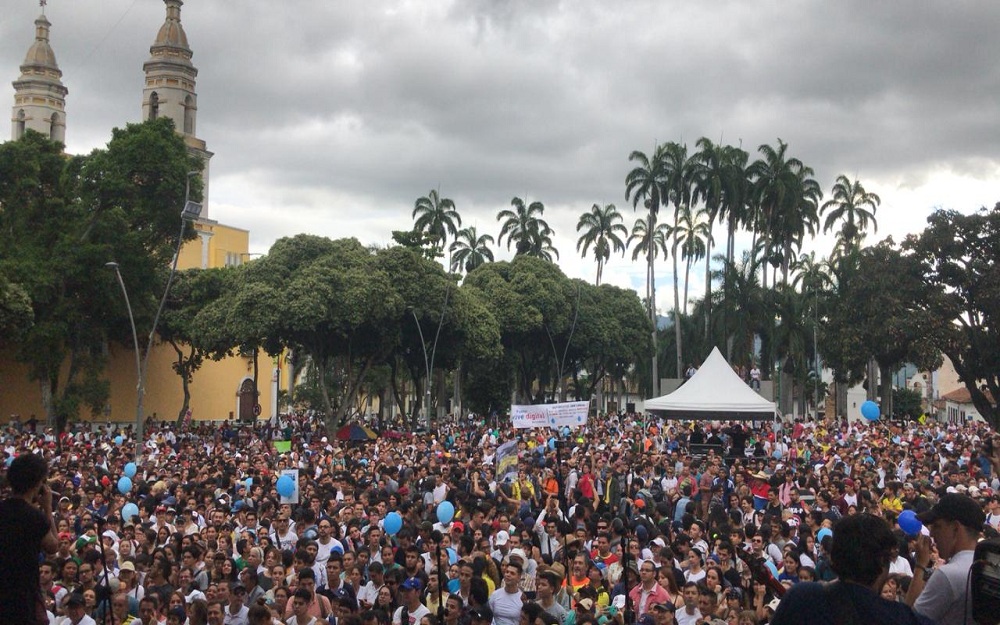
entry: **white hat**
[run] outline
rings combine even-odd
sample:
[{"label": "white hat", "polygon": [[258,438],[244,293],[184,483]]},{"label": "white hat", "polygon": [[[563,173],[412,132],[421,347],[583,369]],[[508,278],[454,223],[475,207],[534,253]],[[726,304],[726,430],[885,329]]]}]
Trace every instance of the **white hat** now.
[{"label": "white hat", "polygon": [[515,548],[510,550],[508,554],[508,559],[511,557],[520,557],[524,563],[528,560],[525,551],[520,548]]},{"label": "white hat", "polygon": [[499,547],[508,543],[510,537],[508,531],[500,530],[496,535],[494,539],[494,544]]}]

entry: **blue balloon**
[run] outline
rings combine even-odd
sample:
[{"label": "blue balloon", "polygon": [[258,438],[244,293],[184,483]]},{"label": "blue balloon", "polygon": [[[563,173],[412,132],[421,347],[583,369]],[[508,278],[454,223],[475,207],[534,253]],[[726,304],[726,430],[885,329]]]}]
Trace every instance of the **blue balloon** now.
[{"label": "blue balloon", "polygon": [[137,472],[137,467],[134,462],[130,462],[125,465],[124,470],[124,474],[129,478],[134,478]]},{"label": "blue balloon", "polygon": [[874,401],[868,400],[863,403],[860,408],[861,414],[866,420],[875,421],[879,419],[880,413],[879,406]]},{"label": "blue balloon", "polygon": [[824,527],[818,531],[816,535],[816,539],[817,543],[821,543],[825,536],[832,536],[833,534],[831,529]]},{"label": "blue balloon", "polygon": [[126,494],[130,492],[132,488],[132,481],[128,476],[124,476],[119,479],[117,485],[118,489],[121,494]]},{"label": "blue balloon", "polygon": [[437,518],[442,525],[447,525],[453,519],[455,511],[453,504],[448,501],[442,501],[437,508]]},{"label": "blue balloon", "polygon": [[139,514],[139,510],[136,504],[132,503],[128,503],[123,506],[121,513],[123,521],[126,522],[130,521],[131,519]]},{"label": "blue balloon", "polygon": [[553,437],[548,440],[548,449],[551,451],[555,451],[556,447],[556,439]]},{"label": "blue balloon", "polygon": [[246,487],[248,490],[252,489],[253,483],[253,478],[251,477],[247,477],[245,483]]},{"label": "blue balloon", "polygon": [[122,436],[120,435],[119,435],[114,438],[114,440],[115,444],[121,446],[124,440]]},{"label": "blue balloon", "polygon": [[295,482],[289,475],[282,475],[277,481],[276,488],[278,493],[283,497],[288,497],[292,496],[295,490]]},{"label": "blue balloon", "polygon": [[387,514],[383,521],[383,528],[387,535],[393,536],[399,532],[403,525],[403,521],[401,517],[397,512],[394,511]]},{"label": "blue balloon", "polygon": [[902,511],[898,517],[897,522],[900,528],[909,536],[916,536],[921,532],[923,525],[921,521],[917,518],[916,513],[912,510],[908,509]]}]

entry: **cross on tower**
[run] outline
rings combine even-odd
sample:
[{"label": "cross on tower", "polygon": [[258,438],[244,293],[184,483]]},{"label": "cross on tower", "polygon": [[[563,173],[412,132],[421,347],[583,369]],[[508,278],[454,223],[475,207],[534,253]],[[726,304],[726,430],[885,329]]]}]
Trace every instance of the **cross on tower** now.
[{"label": "cross on tower", "polygon": [[39,2],[43,15],[47,4],[47,0],[39,0]]}]

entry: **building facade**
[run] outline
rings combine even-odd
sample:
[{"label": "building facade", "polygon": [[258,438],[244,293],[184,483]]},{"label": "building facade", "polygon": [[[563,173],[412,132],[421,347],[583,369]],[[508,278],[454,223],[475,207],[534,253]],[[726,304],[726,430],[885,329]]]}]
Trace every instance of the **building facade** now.
[{"label": "building facade", "polygon": [[[198,237],[183,245],[178,260],[178,270],[242,265],[249,260],[249,231],[211,220],[208,203],[211,153],[197,133],[197,69],[192,62],[193,54],[181,21],[182,0],[164,0],[166,16],[150,48],[150,56],[143,65],[144,77],[141,105],[142,121],[165,116],[171,118],[189,150],[203,161],[203,209],[194,226]],[[281,361],[260,353],[258,357],[258,389],[254,392],[252,355],[239,355],[216,362],[207,360],[191,382],[190,417],[196,420],[253,419],[257,413],[264,418],[278,414],[277,396],[283,369]],[[20,69],[22,75],[14,82],[15,96],[12,111],[12,140],[18,140],[29,128],[64,144],[66,135],[66,90],[50,40],[51,23],[44,14],[35,20],[35,38]],[[180,378],[171,367],[177,355],[169,345],[155,343],[150,354],[145,386],[144,414],[168,421],[182,418],[183,392]],[[137,374],[133,349],[111,344],[106,374],[110,385],[110,401],[99,414],[80,413],[80,420],[135,422],[137,406]],[[0,422],[15,414],[26,420],[33,415],[44,420],[41,384],[30,380],[26,369],[9,354],[0,353]]]}]

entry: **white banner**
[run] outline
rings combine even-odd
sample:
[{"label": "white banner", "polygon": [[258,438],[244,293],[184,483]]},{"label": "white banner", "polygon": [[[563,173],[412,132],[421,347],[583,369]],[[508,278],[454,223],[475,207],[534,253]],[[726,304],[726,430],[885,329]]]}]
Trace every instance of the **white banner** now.
[{"label": "white banner", "polygon": [[523,405],[511,405],[511,418],[513,427],[517,429],[544,428],[581,427],[587,423],[590,402],[584,401],[555,404]]}]

